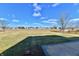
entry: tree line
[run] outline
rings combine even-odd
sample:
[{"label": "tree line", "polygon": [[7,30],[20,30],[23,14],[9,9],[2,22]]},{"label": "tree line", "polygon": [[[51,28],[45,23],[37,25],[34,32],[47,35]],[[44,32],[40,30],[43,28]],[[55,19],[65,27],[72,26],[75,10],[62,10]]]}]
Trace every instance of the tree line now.
[{"label": "tree line", "polygon": [[[65,14],[62,14],[59,19],[57,23],[61,26],[59,27],[60,31],[64,32],[64,31],[67,27],[68,25],[69,27],[70,21],[71,21],[69,16]],[[3,32],[4,31],[8,28],[11,29],[13,29],[8,26],[8,23],[9,25],[8,21],[4,20],[0,20],[0,28]],[[27,29],[27,26],[26,28],[22,26],[18,26],[20,27],[15,27],[15,29]],[[28,29],[39,29],[39,27],[28,27]],[[50,27],[52,29],[57,29],[57,27]],[[49,27],[46,28],[47,30],[48,28]]]}]

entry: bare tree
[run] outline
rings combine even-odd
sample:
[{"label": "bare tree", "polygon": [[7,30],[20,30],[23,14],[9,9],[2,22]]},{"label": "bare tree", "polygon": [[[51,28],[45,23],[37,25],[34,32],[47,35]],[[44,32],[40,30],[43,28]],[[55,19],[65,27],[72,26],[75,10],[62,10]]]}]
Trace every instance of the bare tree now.
[{"label": "bare tree", "polygon": [[66,29],[70,22],[70,17],[68,15],[64,14],[63,13],[59,20],[60,28],[61,26],[61,30],[63,33],[65,29]]},{"label": "bare tree", "polygon": [[9,23],[5,20],[0,20],[0,27],[4,32],[6,28],[8,24]]}]

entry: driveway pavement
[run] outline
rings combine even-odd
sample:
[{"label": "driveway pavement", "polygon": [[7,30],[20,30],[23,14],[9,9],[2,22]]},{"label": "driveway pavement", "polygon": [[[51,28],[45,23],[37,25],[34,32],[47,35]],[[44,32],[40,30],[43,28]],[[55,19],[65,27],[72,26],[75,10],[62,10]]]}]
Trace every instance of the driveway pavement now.
[{"label": "driveway pavement", "polygon": [[43,52],[44,50],[45,55],[50,56],[79,56],[79,41],[74,41],[76,42],[70,42],[58,44],[45,45],[42,46]]}]

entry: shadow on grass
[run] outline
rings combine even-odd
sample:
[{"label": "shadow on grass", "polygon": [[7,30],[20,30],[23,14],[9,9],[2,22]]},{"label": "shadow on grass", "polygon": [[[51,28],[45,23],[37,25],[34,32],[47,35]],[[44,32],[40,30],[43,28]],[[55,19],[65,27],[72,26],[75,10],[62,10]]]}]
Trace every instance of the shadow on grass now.
[{"label": "shadow on grass", "polygon": [[[67,38],[62,36],[54,35],[48,35],[44,36],[31,36],[27,38],[26,38],[22,41],[18,43],[14,46],[13,46],[0,54],[0,55],[9,56],[20,56],[24,55],[25,51],[29,49],[34,50],[32,49],[36,47],[33,46],[39,46],[40,47],[42,45],[51,44],[55,44],[67,42],[75,41],[79,40],[79,37],[75,37]],[[39,52],[35,54],[33,55],[42,55],[43,51],[42,53],[39,49],[37,50],[41,52],[40,54]],[[29,54],[32,55],[34,54]],[[29,52],[29,51],[28,50],[28,52]],[[44,54],[43,53],[43,55],[44,55]]]}]

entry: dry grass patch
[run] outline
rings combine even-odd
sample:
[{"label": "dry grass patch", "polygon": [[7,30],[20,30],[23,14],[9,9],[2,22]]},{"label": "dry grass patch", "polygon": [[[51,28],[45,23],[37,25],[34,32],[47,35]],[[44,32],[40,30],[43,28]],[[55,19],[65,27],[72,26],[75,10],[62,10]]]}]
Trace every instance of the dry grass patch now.
[{"label": "dry grass patch", "polygon": [[75,34],[61,33],[56,32],[52,32],[49,30],[36,30],[30,29],[32,30],[8,30],[4,32],[0,32],[0,53],[11,47],[15,45],[19,42],[23,40],[24,40],[24,38],[31,36],[38,36],[51,35],[57,35],[67,37],[79,37],[79,35]]}]

